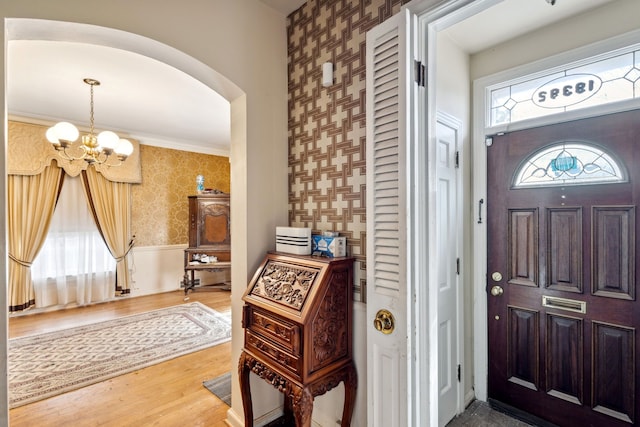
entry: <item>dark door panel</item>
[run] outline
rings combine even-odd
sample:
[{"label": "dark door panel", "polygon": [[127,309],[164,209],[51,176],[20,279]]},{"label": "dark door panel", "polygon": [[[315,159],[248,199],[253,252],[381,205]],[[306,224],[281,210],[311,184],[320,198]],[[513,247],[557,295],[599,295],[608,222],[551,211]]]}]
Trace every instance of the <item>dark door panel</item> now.
[{"label": "dark door panel", "polygon": [[[640,193],[640,111],[631,111],[495,136],[488,152],[487,231],[488,235],[487,287],[489,336],[489,398],[561,426],[621,427],[637,424],[640,408],[640,371],[637,367],[640,344],[637,334],[640,329],[640,305],[636,299],[638,270],[637,213]],[[561,185],[514,188],[514,175],[527,160],[546,146],[574,142],[601,149],[619,161],[625,174],[620,183],[578,183],[568,179]],[[549,170],[560,175],[581,160],[569,151],[549,162]],[[589,174],[595,168],[588,164],[584,169]]]}]

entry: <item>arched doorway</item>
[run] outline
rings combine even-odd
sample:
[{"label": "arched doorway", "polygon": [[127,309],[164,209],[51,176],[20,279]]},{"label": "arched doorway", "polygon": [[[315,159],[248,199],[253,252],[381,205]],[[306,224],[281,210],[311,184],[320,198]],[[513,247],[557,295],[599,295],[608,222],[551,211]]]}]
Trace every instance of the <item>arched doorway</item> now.
[{"label": "arched doorway", "polygon": [[[26,19],[6,19],[7,43],[19,40],[46,40],[53,43],[58,42],[74,42],[124,50],[131,53],[148,57],[167,65],[197,80],[213,91],[221,93],[229,103],[235,117],[246,127],[244,93],[231,81],[203,63],[190,56],[171,47],[148,38],[114,29],[83,24],[55,21],[49,21]],[[232,135],[236,145],[245,145],[246,130],[235,127],[235,135]],[[0,393],[6,396],[7,384],[0,384]],[[2,345],[6,350],[6,335]],[[7,318],[3,315],[3,321],[6,327]],[[239,195],[239,200],[245,197]],[[3,414],[6,419],[8,414]]]}]

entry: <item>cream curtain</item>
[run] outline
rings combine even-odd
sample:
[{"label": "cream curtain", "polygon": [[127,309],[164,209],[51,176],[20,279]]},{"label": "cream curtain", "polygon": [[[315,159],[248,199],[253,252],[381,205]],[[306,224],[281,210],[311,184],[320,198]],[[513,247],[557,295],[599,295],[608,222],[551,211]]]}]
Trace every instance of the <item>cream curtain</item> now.
[{"label": "cream curtain", "polygon": [[63,180],[64,171],[53,164],[48,166],[39,175],[8,175],[8,223],[9,245],[9,312],[26,309],[34,304],[35,296],[31,276],[30,267],[45,240]]},{"label": "cream curtain", "polygon": [[92,167],[82,172],[84,188],[99,230],[112,255],[116,260],[116,275],[117,293],[126,294],[130,292],[130,280],[128,261],[128,254],[133,245],[133,237],[131,233],[131,184],[119,182],[110,181],[105,178]]},{"label": "cream curtain", "polygon": [[100,234],[89,206],[80,176],[72,177],[66,175],[51,221],[46,239],[39,253],[32,263],[31,274],[35,297],[35,308],[62,306],[70,304],[84,305],[108,300],[114,298],[116,275],[116,263]]}]

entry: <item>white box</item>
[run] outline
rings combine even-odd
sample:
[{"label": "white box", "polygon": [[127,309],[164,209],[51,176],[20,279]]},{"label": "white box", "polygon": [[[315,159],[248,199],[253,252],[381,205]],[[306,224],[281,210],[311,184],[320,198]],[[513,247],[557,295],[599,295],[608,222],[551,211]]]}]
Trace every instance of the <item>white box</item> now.
[{"label": "white box", "polygon": [[311,255],[311,228],[288,227],[278,226],[276,229],[276,251],[281,252],[299,255]]}]

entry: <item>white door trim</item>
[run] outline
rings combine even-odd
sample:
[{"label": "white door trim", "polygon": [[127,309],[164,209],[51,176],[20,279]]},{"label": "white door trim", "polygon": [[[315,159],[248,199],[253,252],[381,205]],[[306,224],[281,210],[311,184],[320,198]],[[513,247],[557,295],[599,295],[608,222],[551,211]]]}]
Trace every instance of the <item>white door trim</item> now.
[{"label": "white door trim", "polygon": [[416,137],[410,141],[409,147],[411,186],[408,196],[411,228],[413,232],[408,236],[412,269],[409,274],[412,288],[407,290],[412,298],[410,305],[411,332],[414,337],[408,373],[413,384],[412,394],[415,401],[409,406],[411,426],[438,426],[438,382],[437,249],[435,242],[429,237],[435,235],[436,187],[434,144],[436,121],[436,107],[435,90],[428,90],[436,87],[434,73],[428,71],[435,69],[436,47],[436,32],[454,23],[449,17],[463,8],[465,17],[479,9],[472,3],[495,4],[498,0],[453,0],[444,2],[440,0],[416,0],[404,6],[411,12],[411,60],[419,61],[427,67],[426,86],[417,88],[411,104],[411,129],[415,129]]}]

